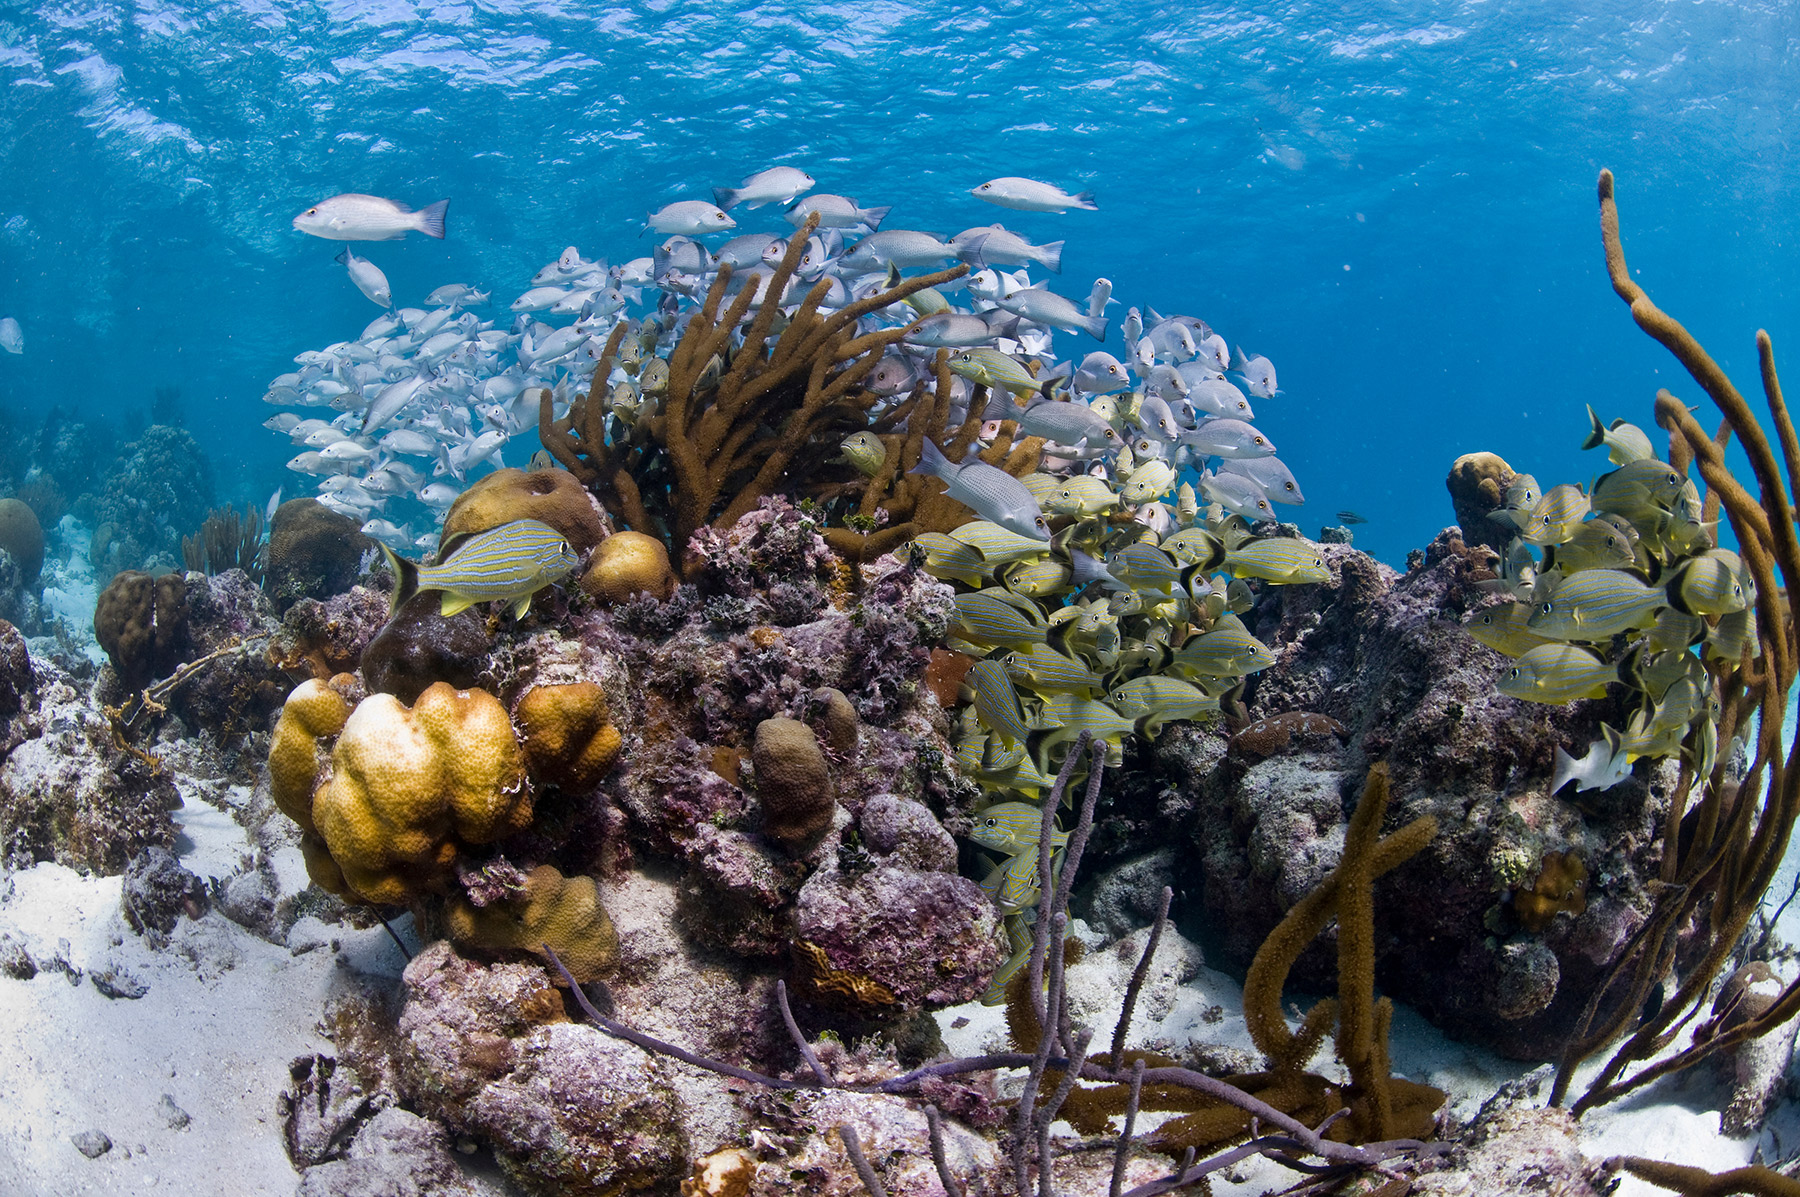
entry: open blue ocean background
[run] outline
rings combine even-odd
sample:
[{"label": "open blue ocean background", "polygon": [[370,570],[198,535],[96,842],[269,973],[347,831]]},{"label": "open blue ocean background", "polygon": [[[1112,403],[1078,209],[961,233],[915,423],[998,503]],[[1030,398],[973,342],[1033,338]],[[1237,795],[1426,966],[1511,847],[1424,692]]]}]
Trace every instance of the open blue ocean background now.
[{"label": "open blue ocean background", "polygon": [[[649,251],[644,212],[780,162],[804,167],[827,190],[895,208],[888,224],[947,233],[998,219],[1035,241],[1067,239],[1060,291],[1080,298],[1104,274],[1123,303],[1195,315],[1277,366],[1285,396],[1257,403],[1259,419],[1308,493],[1298,520],[1310,535],[1345,507],[1367,516],[1356,543],[1394,564],[1452,520],[1442,478],[1458,453],[1491,449],[1547,484],[1590,479],[1604,459],[1578,453],[1587,404],[1646,424],[1657,386],[1705,402],[1609,291],[1600,256],[1593,180],[1603,164],[1617,172],[1628,254],[1655,300],[1685,321],[1746,388],[1755,385],[1754,329],[1767,327],[1784,362],[1798,344],[1800,8],[1782,3],[892,4],[474,2],[204,3],[0,2],[0,311],[22,321],[25,355],[0,355],[0,408],[16,431],[57,403],[126,424],[159,387],[179,387],[184,419],[212,456],[222,499],[259,502],[284,481],[288,443],[262,427],[265,386],[299,351],[354,337],[377,312],[331,260],[338,246],[290,230],[295,212],[337,191],[369,191],[418,205],[450,197],[450,238],[366,246],[405,305],[446,281],[480,283],[503,304],[568,243],[618,262]],[[1099,212],[1003,213],[966,194],[983,179],[1015,173],[1097,193]],[[774,208],[741,215],[743,230],[787,231]],[[507,450],[516,465],[537,446],[527,434]],[[1094,345],[1063,333],[1063,355]]]}]

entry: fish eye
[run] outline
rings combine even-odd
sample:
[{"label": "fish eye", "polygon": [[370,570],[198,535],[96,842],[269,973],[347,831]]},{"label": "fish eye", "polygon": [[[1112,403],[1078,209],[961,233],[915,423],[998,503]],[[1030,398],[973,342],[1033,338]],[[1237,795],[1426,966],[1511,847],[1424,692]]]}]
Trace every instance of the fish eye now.
[{"label": "fish eye", "polygon": [[984,821],[986,827],[993,828],[997,826],[997,819],[990,817]]},{"label": "fish eye", "polygon": [[1554,604],[1547,601],[1541,605],[1540,609],[1543,614],[1547,615],[1553,613],[1554,609]]},{"label": "fish eye", "polygon": [[979,190],[987,190],[991,188],[991,184],[985,183],[979,186]]},{"label": "fish eye", "polygon": [[1521,670],[1515,666],[1509,672],[1508,677],[1512,680],[1516,680],[1520,678],[1521,674]]}]

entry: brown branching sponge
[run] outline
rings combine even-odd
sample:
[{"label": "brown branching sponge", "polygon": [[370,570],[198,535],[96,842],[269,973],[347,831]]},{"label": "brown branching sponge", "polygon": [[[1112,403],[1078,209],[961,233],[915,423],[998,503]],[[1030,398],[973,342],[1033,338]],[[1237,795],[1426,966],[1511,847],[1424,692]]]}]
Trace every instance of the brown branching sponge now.
[{"label": "brown branching sponge", "polygon": [[[746,286],[725,306],[731,269],[722,265],[699,311],[693,316],[667,360],[668,380],[660,411],[640,411],[629,424],[609,413],[603,391],[629,326],[622,323],[613,330],[587,395],[575,397],[563,418],[555,417],[549,391],[540,396],[540,438],[545,448],[630,529],[662,537],[678,559],[691,536],[703,526],[728,527],[769,494],[805,494],[835,470],[825,463],[848,434],[873,427],[879,432],[894,428],[923,402],[920,392],[871,426],[869,415],[880,398],[860,384],[912,325],[859,334],[856,321],[924,289],[961,277],[966,265],[912,278],[825,316],[818,311],[830,288],[825,280],[815,285],[777,334],[782,307],[773,297],[785,295],[816,222],[815,216],[795,236],[766,286]],[[909,537],[883,529],[871,551],[885,551]],[[935,389],[934,412],[948,406],[948,384]],[[758,294],[771,297],[751,315]]]},{"label": "brown branching sponge", "polygon": [[[1713,759],[1696,740],[1683,748],[1683,763],[1664,826],[1663,857],[1654,908],[1587,1005],[1583,1033],[1565,1046],[1551,1100],[1562,1103],[1579,1063],[1629,1032],[1572,1108],[1576,1115],[1777,1027],[1800,1012],[1800,984],[1790,985],[1763,1013],[1678,1051],[1669,1051],[1683,1025],[1696,1016],[1762,902],[1800,814],[1800,770],[1780,736],[1786,702],[1796,677],[1796,630],[1782,593],[1800,593],[1800,545],[1789,497],[1800,476],[1800,444],[1781,391],[1769,335],[1756,333],[1761,381],[1775,435],[1774,444],[1739,390],[1691,334],[1650,299],[1625,264],[1611,171],[1601,171],[1598,184],[1602,239],[1610,281],[1640,327],[1669,350],[1720,409],[1724,419],[1716,435],[1709,436],[1682,402],[1664,389],[1656,395],[1656,422],[1670,434],[1670,464],[1680,471],[1697,470],[1707,490],[1703,518],[1724,514],[1736,534],[1741,556],[1755,583],[1756,642],[1747,642],[1740,660],[1707,662],[1719,711],[1717,745],[1728,745],[1760,718],[1748,769],[1738,782],[1726,778],[1733,754],[1720,750],[1709,772],[1699,776],[1694,761]],[[1651,989],[1669,970],[1679,940],[1684,962],[1679,990],[1647,1018],[1639,1014]],[[1723,448],[1735,436],[1755,475],[1756,496],[1728,471]],[[1705,723],[1692,736],[1715,734]]]},{"label": "brown branching sponge", "polygon": [[1800,1197],[1800,1181],[1781,1175],[1762,1165],[1747,1166],[1714,1175],[1701,1169],[1635,1157],[1618,1157],[1607,1161],[1606,1166],[1609,1171],[1623,1170],[1660,1188],[1676,1191],[1687,1197],[1729,1197],[1740,1194],[1756,1197]]}]

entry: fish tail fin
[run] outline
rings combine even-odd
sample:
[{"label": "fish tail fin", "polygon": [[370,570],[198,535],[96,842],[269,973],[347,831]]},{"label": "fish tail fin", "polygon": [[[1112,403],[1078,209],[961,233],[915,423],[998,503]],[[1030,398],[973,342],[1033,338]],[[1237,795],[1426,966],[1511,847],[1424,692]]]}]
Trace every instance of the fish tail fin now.
[{"label": "fish tail fin", "polygon": [[1078,322],[1082,328],[1092,336],[1102,341],[1106,339],[1107,328],[1109,323],[1107,318],[1100,316],[1091,316]]},{"label": "fish tail fin", "polygon": [[1559,745],[1555,749],[1555,759],[1552,783],[1549,792],[1553,796],[1568,782],[1576,777],[1577,761]]},{"label": "fish tail fin", "polygon": [[728,210],[738,202],[738,190],[730,188],[713,188],[714,203],[722,210]]},{"label": "fish tail fin", "polygon": [[921,457],[920,462],[910,470],[909,474],[920,473],[934,475],[947,482],[954,476],[957,467],[951,463],[935,443],[928,437],[922,441]]},{"label": "fish tail fin", "polygon": [[1592,426],[1591,431],[1579,447],[1584,450],[1595,448],[1603,444],[1607,430],[1595,413],[1592,407],[1588,405],[1587,410]]},{"label": "fish tail fin", "polygon": [[1015,338],[1018,326],[1023,317],[1015,313],[1010,315],[1005,319],[997,322],[989,318],[988,324],[989,332],[996,338]]},{"label": "fish tail fin", "polygon": [[418,592],[418,564],[399,557],[388,545],[377,543],[395,580],[395,586],[390,598],[389,612],[391,616],[408,600]]},{"label": "fish tail fin", "polygon": [[1036,246],[1038,263],[1053,274],[1060,274],[1062,254],[1065,242],[1060,240]]},{"label": "fish tail fin", "polygon": [[891,206],[878,206],[860,210],[864,221],[872,231],[878,231],[881,223],[891,210]]},{"label": "fish tail fin", "polygon": [[445,238],[447,209],[449,200],[443,199],[418,210],[419,230],[430,237],[441,240]]},{"label": "fish tail fin", "polygon": [[1073,195],[1074,206],[1087,210],[1098,210],[1094,192],[1090,191],[1084,191]]}]

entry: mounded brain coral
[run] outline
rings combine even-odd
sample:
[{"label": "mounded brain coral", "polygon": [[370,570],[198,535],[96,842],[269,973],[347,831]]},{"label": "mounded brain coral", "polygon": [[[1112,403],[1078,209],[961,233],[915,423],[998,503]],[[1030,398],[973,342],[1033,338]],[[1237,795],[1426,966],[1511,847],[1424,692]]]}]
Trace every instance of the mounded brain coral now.
[{"label": "mounded brain coral", "polygon": [[311,498],[296,498],[280,505],[271,521],[267,547],[266,590],[280,611],[302,597],[323,599],[349,590],[359,573],[363,553],[373,549],[373,543],[361,533],[355,521],[330,510]]},{"label": "mounded brain coral", "polygon": [[678,581],[667,550],[658,538],[639,532],[626,531],[613,534],[600,542],[580,582],[581,590],[606,605],[617,605],[640,595],[647,595],[661,602],[671,598]]},{"label": "mounded brain coral", "polygon": [[588,876],[566,877],[552,865],[540,865],[529,873],[520,896],[479,907],[460,897],[452,902],[445,918],[450,938],[460,946],[480,949],[528,951],[548,961],[543,945],[547,944],[578,984],[599,979],[618,958],[618,935],[599,898],[596,882]]},{"label": "mounded brain coral", "polygon": [[791,849],[803,849],[820,836],[831,824],[836,799],[825,755],[811,726],[793,719],[778,717],[763,720],[756,728],[752,752],[757,792],[762,806],[764,831]]},{"label": "mounded brain coral", "polygon": [[459,845],[490,843],[528,827],[533,810],[523,757],[504,706],[483,690],[460,691],[442,682],[427,688],[410,710],[391,695],[375,694],[363,700],[348,717],[332,752],[331,774],[314,792],[310,816],[348,888],[367,902],[398,904],[449,879]]},{"label": "mounded brain coral", "polygon": [[518,519],[534,519],[552,526],[566,538],[577,554],[584,554],[600,543],[605,532],[599,511],[584,487],[565,469],[526,471],[505,467],[479,479],[457,498],[446,514],[440,537],[439,561],[446,559],[462,539]]},{"label": "mounded brain coral", "polygon": [[34,582],[40,574],[44,553],[44,535],[37,516],[25,502],[16,498],[0,499],[0,548],[10,555],[20,568],[22,579],[27,584]]},{"label": "mounded brain coral", "polygon": [[172,573],[156,578],[138,571],[125,571],[115,576],[97,598],[94,621],[96,639],[108,655],[123,684],[134,691],[174,670],[188,645],[185,614],[186,587],[183,575]]}]

